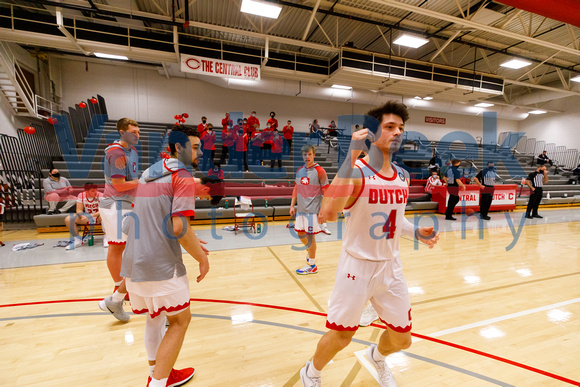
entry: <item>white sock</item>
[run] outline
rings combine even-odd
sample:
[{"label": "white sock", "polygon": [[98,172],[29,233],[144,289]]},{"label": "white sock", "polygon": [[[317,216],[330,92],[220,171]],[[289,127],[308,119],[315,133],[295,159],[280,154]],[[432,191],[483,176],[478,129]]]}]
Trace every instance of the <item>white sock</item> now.
[{"label": "white sock", "polygon": [[315,258],[312,258],[308,257],[308,261],[309,265],[314,266],[315,264]]},{"label": "white sock", "polygon": [[310,362],[310,365],[307,370],[307,376],[311,378],[320,378],[321,376],[321,370],[318,370],[314,367],[313,362]]},{"label": "white sock", "polygon": [[122,283],[124,281],[120,280],[122,281],[116,282],[114,284],[115,287],[119,287]]},{"label": "white sock", "polygon": [[120,293],[118,290],[113,293],[112,298],[113,302],[117,302],[122,301],[125,297],[126,293]]},{"label": "white sock", "polygon": [[155,365],[150,365],[149,368],[149,370],[151,378],[153,378],[153,374],[155,367]]},{"label": "white sock", "polygon": [[374,350],[373,353],[373,359],[376,361],[385,361],[386,357],[386,356],[381,354],[378,349],[378,345]]},{"label": "white sock", "polygon": [[149,387],[166,387],[166,386],[168,379],[169,378],[166,378],[159,380],[152,378],[151,383],[150,381]]}]

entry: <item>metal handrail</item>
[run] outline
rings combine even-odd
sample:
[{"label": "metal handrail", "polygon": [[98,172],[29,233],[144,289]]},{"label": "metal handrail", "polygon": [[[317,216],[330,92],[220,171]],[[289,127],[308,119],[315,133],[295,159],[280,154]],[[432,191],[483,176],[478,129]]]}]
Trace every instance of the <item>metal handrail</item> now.
[{"label": "metal handrail", "polygon": [[0,42],[0,56],[5,64],[5,67],[8,75],[13,83],[17,91],[21,91],[23,95],[23,100],[27,108],[31,114],[36,112],[34,98],[34,94],[32,89],[25,77],[21,67],[20,66],[8,43],[4,42]]}]

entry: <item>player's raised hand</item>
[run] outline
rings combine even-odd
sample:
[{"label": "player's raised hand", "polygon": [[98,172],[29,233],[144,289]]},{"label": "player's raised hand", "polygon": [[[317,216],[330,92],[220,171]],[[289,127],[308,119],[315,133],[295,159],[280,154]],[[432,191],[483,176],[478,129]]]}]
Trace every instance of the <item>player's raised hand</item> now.
[{"label": "player's raised hand", "polygon": [[429,227],[418,227],[416,234],[417,239],[428,246],[429,248],[433,248],[438,241],[439,237],[439,233],[434,231],[434,227],[433,226]]}]

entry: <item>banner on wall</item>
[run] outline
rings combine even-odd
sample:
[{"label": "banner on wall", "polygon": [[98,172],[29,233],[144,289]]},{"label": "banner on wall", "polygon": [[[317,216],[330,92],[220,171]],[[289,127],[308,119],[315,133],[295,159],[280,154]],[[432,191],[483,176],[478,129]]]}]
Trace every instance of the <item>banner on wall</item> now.
[{"label": "banner on wall", "polygon": [[244,63],[227,61],[190,55],[181,54],[181,71],[203,75],[214,76],[225,78],[233,78],[253,80],[260,80],[260,66]]},{"label": "banner on wall", "polygon": [[439,124],[444,125],[446,124],[446,118],[440,117],[425,116],[425,123]]}]

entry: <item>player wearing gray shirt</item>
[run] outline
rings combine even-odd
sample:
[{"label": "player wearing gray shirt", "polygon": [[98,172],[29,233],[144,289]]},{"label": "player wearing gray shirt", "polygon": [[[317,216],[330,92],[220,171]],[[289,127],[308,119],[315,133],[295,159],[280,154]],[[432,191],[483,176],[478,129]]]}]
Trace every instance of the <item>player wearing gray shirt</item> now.
[{"label": "player wearing gray shirt", "polygon": [[[123,258],[121,274],[126,278],[127,288],[131,295],[131,307],[135,314],[146,313],[145,343],[150,369],[149,386],[182,385],[192,377],[195,371],[192,367],[179,370],[173,369],[191,318],[189,284],[181,251],[182,246],[199,264],[200,275],[196,279],[201,282],[209,270],[208,253],[201,245],[189,223],[189,218],[194,215],[195,199],[195,183],[193,177],[185,168],[186,163],[197,167],[197,158],[200,154],[198,133],[193,129],[177,125],[169,135],[170,158],[159,161],[145,171],[138,184],[133,212],[125,218],[123,229],[127,234],[127,248]],[[166,316],[170,326],[165,333]],[[161,346],[164,351],[157,351]]]}]

